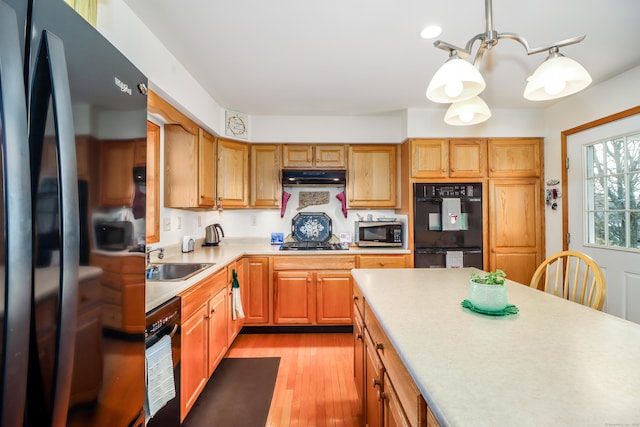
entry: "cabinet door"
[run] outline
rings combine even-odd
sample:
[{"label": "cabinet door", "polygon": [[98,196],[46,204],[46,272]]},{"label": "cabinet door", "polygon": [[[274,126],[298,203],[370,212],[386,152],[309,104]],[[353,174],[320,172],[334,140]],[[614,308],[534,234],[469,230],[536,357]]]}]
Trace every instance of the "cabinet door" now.
[{"label": "cabinet door", "polygon": [[251,206],[255,208],[279,208],[282,191],[280,169],[280,146],[271,144],[252,144],[251,149]]},{"label": "cabinet door", "polygon": [[449,154],[449,142],[445,139],[416,139],[411,141],[411,176],[414,178],[443,178],[448,176]]},{"label": "cabinet door", "polygon": [[489,177],[537,177],[541,176],[542,162],[542,139],[538,138],[523,138],[519,139],[509,138],[503,139],[489,139],[488,144],[489,156],[488,154]]},{"label": "cabinet door", "polygon": [[306,271],[280,271],[275,273],[274,288],[274,323],[301,324],[309,324],[314,322],[314,284],[313,279],[314,273]]},{"label": "cabinet door", "polygon": [[542,261],[544,244],[543,239],[543,224],[542,197],[539,179],[531,178],[505,180],[489,180],[489,187],[490,270],[501,269],[505,271],[510,279],[523,284],[528,284],[536,268]]},{"label": "cabinet door", "polygon": [[383,377],[384,388],[383,399],[383,427],[410,427],[411,425],[404,412],[400,401],[386,372]]},{"label": "cabinet door", "polygon": [[381,426],[382,418],[382,384],[383,366],[378,357],[373,343],[365,328],[365,420],[365,425],[370,426]]},{"label": "cabinet door", "polygon": [[329,169],[342,169],[346,168],[345,149],[345,145],[315,145],[314,161],[314,165],[316,168]]},{"label": "cabinet door", "polygon": [[146,244],[159,242],[160,238],[160,226],[159,228],[160,209],[159,205],[160,197],[160,127],[155,123],[147,121],[147,141],[146,148],[147,152],[146,157],[147,161],[146,166],[146,214],[145,218],[146,224]]},{"label": "cabinet door", "polygon": [[211,375],[228,349],[228,334],[227,295],[226,286],[218,292],[209,302],[209,309],[208,318],[209,322],[208,369],[208,375]]},{"label": "cabinet door", "polygon": [[392,208],[397,205],[397,145],[350,145],[348,159],[349,166],[348,171],[349,183],[348,181],[349,207],[354,208],[361,207]]},{"label": "cabinet door", "polygon": [[353,293],[351,276],[349,272],[316,272],[316,284],[317,292],[316,296],[317,304],[316,320],[318,324],[352,324],[353,310],[353,302],[352,297]]},{"label": "cabinet door", "polygon": [[241,285],[241,290],[243,287],[246,292],[243,302],[243,306],[245,314],[245,324],[260,324],[269,322],[269,263],[268,258],[264,257],[257,258],[247,258],[246,275],[245,283]]},{"label": "cabinet door", "polygon": [[199,135],[198,142],[199,146],[198,157],[199,166],[198,175],[199,184],[198,193],[198,204],[201,206],[215,206],[216,184],[216,141],[214,137],[203,130],[199,128]]},{"label": "cabinet door", "polygon": [[354,377],[359,403],[359,414],[364,418],[364,403],[365,359],[364,329],[363,320],[356,307],[354,307],[353,335],[354,349]]},{"label": "cabinet door", "polygon": [[240,288],[241,299],[240,297],[243,310],[246,317],[245,303],[246,305],[246,295],[243,288],[247,286],[245,273],[246,259],[242,259],[228,266],[227,305],[228,303],[228,346],[230,347],[244,324],[245,319],[237,316],[234,320],[233,315],[234,310],[233,301],[233,271],[237,271],[237,277]]},{"label": "cabinet door", "polygon": [[480,178],[485,176],[486,170],[486,140],[460,139],[462,140],[451,140],[449,143],[449,176],[455,178],[465,178],[469,177]]},{"label": "cabinet door", "polygon": [[283,156],[283,168],[313,168],[313,145],[286,144],[282,146]]},{"label": "cabinet door", "polygon": [[134,191],[133,175],[134,155],[134,146],[133,141],[102,141],[100,145],[100,176],[105,177],[100,182],[100,206],[113,207],[132,206]]},{"label": "cabinet door", "polygon": [[207,321],[208,313],[208,304],[204,304],[196,310],[192,316],[182,320],[181,331],[180,406],[180,418],[182,422],[196,400],[209,378],[207,353],[208,339],[208,325]]},{"label": "cabinet door", "polygon": [[164,128],[164,207],[183,208],[196,206],[198,198],[198,169],[197,152],[198,148],[197,133],[193,133],[180,125],[166,124]]},{"label": "cabinet door", "polygon": [[217,197],[223,208],[236,208],[247,207],[249,204],[249,174],[248,170],[249,166],[248,155],[249,151],[248,144],[219,138],[218,141],[218,162]]}]

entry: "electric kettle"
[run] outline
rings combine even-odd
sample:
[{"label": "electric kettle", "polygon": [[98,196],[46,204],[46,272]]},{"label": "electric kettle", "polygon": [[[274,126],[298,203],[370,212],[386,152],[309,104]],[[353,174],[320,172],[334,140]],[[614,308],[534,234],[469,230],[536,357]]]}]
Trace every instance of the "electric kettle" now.
[{"label": "electric kettle", "polygon": [[223,230],[220,225],[216,223],[208,226],[206,228],[205,240],[204,241],[203,246],[217,246],[220,242],[220,238],[225,236]]}]

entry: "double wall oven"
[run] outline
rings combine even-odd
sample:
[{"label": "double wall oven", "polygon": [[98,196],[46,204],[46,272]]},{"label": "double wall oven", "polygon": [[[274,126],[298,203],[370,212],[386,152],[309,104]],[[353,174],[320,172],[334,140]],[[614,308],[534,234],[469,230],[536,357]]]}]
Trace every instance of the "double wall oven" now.
[{"label": "double wall oven", "polygon": [[472,267],[483,268],[483,230],[482,183],[414,183],[414,264],[415,268],[450,267]]}]

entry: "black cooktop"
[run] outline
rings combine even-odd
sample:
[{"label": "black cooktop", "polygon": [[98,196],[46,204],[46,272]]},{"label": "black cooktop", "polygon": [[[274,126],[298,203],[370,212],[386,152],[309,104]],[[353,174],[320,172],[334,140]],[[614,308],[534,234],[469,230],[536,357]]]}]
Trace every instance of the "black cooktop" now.
[{"label": "black cooktop", "polygon": [[346,245],[344,246],[339,243],[324,242],[312,241],[294,241],[292,242],[286,242],[281,245],[281,250],[347,250],[348,248]]}]

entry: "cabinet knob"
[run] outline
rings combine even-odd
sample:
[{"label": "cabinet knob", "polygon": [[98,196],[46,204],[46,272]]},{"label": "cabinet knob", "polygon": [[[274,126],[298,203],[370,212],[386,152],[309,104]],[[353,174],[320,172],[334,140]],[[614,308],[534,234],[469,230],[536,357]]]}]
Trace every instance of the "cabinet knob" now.
[{"label": "cabinet knob", "polygon": [[360,340],[364,339],[363,338],[362,334],[358,334],[360,333],[356,334],[356,339]]},{"label": "cabinet knob", "polygon": [[354,301],[358,301],[359,299],[360,298],[356,295],[354,295],[353,298]]},{"label": "cabinet knob", "polygon": [[378,350],[382,350],[384,349],[384,345],[381,343],[376,343],[375,348]]},{"label": "cabinet knob", "polygon": [[377,387],[381,385],[381,381],[378,379],[374,377],[372,379],[372,385],[373,387]]}]

